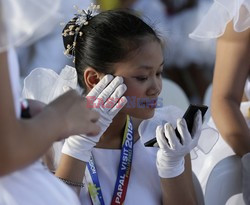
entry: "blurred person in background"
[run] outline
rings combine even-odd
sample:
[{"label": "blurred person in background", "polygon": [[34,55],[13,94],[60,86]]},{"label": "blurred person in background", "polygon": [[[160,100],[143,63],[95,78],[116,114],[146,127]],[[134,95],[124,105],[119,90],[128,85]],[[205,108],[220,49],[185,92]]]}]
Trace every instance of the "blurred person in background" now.
[{"label": "blurred person in background", "polygon": [[250,91],[249,86],[250,60],[249,56],[250,50],[250,1],[246,0],[234,0],[229,2],[221,0],[215,0],[213,4],[204,17],[200,24],[190,36],[193,38],[200,40],[204,40],[213,38],[217,38],[216,57],[215,68],[213,80],[212,107],[212,116],[219,131],[224,139],[237,155],[241,157],[242,166],[243,186],[243,196],[246,204],[250,204],[250,142],[249,119],[249,103],[241,103],[245,91],[246,96],[249,96]]},{"label": "blurred person in background", "polygon": [[[86,8],[90,5],[93,0],[72,0],[68,1],[62,0],[57,3],[57,16],[58,20],[56,24],[55,23],[51,29],[45,27],[43,33],[47,33],[43,37],[33,41],[33,42],[28,45],[23,45],[21,48],[17,49],[19,63],[20,65],[20,73],[23,78],[27,76],[34,68],[41,67],[50,68],[54,70],[55,72],[59,74],[62,68],[66,65],[72,65],[72,60],[64,57],[63,51],[64,49],[61,43],[61,31],[63,27],[61,24],[69,19],[71,14],[75,11],[74,7],[75,5],[81,7]],[[50,12],[49,10],[44,12],[45,14]]]}]

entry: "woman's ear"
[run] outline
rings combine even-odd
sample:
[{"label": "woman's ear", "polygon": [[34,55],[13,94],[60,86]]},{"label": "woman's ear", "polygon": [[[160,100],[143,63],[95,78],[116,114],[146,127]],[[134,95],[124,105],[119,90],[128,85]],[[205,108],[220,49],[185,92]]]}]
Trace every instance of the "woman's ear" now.
[{"label": "woman's ear", "polygon": [[94,69],[90,67],[89,67],[85,69],[84,74],[84,79],[87,89],[90,90],[100,81],[103,76],[104,75],[98,72]]}]

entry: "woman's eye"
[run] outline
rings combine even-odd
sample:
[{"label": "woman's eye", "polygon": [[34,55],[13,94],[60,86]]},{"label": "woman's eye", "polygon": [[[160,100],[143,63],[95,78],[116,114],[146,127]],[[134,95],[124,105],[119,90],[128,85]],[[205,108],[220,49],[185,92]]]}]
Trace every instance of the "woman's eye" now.
[{"label": "woman's eye", "polygon": [[139,76],[134,78],[137,78],[135,79],[141,82],[143,82],[147,80],[149,78],[145,76]]},{"label": "woman's eye", "polygon": [[156,75],[156,76],[161,77],[163,73],[163,71],[159,71],[161,72],[157,72]]}]

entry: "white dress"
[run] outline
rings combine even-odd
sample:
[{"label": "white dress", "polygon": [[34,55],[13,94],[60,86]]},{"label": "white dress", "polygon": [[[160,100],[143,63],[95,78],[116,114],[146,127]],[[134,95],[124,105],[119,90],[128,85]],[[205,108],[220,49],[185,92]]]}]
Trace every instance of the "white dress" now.
[{"label": "white dress", "polygon": [[[161,204],[162,197],[161,190],[160,182],[160,178],[157,171],[156,164],[156,154],[159,148],[153,147],[145,147],[144,143],[153,138],[155,136],[146,134],[146,130],[144,131],[139,131],[141,135],[140,139],[134,144],[132,165],[128,187],[128,188],[124,204],[127,205],[141,204],[146,205],[157,205]],[[115,185],[120,157],[121,150],[108,149],[104,149],[94,148],[93,153],[102,192],[104,199],[105,204],[111,204],[111,202]],[[166,114],[165,119],[173,124],[176,124],[176,119],[181,116],[182,112],[175,107],[169,106],[164,109]],[[89,194],[87,188],[86,180],[84,179],[85,186],[82,190],[80,195],[81,205],[91,205]]]},{"label": "white dress", "polygon": [[[145,147],[144,143],[155,137],[155,130],[157,125],[169,122],[175,127],[177,118],[181,117],[183,113],[180,109],[174,106],[168,106],[156,109],[154,117],[150,119],[151,123],[144,123],[140,125],[138,129],[140,138],[134,145],[132,166],[130,176],[127,193],[124,204],[127,205],[141,204],[146,205],[157,205],[162,204],[162,195],[160,181],[156,166],[156,160],[157,152],[159,148],[155,147]],[[93,154],[102,192],[105,204],[110,204],[112,198],[116,180],[121,150],[93,148]],[[85,187],[81,190],[80,199],[82,205],[90,205],[91,203],[89,194],[87,188],[87,180],[84,178]],[[198,200],[199,204],[202,204],[202,196],[198,194]],[[199,193],[199,185],[194,182],[195,189],[198,190],[197,193]]]},{"label": "white dress", "polygon": [[[157,205],[161,204],[161,194],[160,179],[158,175],[155,163],[157,148],[145,148],[140,138],[134,145],[132,166],[130,176],[127,193],[124,204],[130,205],[134,204],[153,205]],[[115,185],[120,157],[121,150],[115,150],[94,148],[93,153],[102,192],[104,199],[105,204],[111,204],[111,202]],[[84,179],[85,187],[81,190],[80,198],[81,204],[86,205],[91,205],[91,203],[88,191],[86,182]]]}]

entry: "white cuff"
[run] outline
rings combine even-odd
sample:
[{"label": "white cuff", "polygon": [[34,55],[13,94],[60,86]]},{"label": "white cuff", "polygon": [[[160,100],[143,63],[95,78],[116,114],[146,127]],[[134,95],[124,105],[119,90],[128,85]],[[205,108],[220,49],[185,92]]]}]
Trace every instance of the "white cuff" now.
[{"label": "white cuff", "polygon": [[65,142],[62,149],[62,153],[63,153],[77,159],[81,161],[88,162],[90,158],[92,149],[95,145],[97,143],[88,140],[88,139],[82,137],[77,135],[73,136],[72,136],[65,140]]},{"label": "white cuff", "polygon": [[170,164],[170,163],[167,164],[162,166],[162,163],[159,163],[157,159],[157,163],[158,175],[162,178],[172,178],[176,177],[180,175],[184,172],[185,169],[184,164],[184,157],[183,159],[177,162],[173,163]]}]

